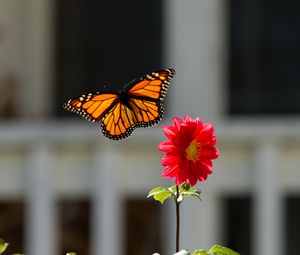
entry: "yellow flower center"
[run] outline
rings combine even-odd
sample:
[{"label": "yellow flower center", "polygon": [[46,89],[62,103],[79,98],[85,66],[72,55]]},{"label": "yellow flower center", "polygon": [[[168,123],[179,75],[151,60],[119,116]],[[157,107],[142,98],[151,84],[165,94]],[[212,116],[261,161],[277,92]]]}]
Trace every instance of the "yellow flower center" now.
[{"label": "yellow flower center", "polygon": [[194,162],[198,160],[199,158],[199,143],[197,143],[194,139],[185,150],[187,160],[193,161]]}]

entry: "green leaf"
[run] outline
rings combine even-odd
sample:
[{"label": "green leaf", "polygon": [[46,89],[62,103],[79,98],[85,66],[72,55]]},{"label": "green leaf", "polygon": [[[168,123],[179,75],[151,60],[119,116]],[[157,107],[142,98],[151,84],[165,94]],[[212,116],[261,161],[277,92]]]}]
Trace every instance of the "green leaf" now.
[{"label": "green leaf", "polygon": [[202,249],[203,250],[198,250],[194,251],[192,255],[213,255],[211,253],[206,250]]},{"label": "green leaf", "polygon": [[217,255],[240,255],[240,254],[228,248],[218,245],[215,245],[208,251],[214,253]]},{"label": "green leaf", "polygon": [[[188,184],[180,184],[182,185],[178,185],[178,188],[179,192],[186,191],[190,189],[190,185]],[[174,185],[168,189],[172,190],[172,193],[173,191],[175,195],[177,190],[176,185]]]},{"label": "green leaf", "polygon": [[149,192],[149,193],[147,197],[148,198],[157,194],[163,192],[169,191],[168,188],[162,187],[157,187],[153,189]]},{"label": "green leaf", "polygon": [[181,193],[183,197],[189,197],[189,196],[198,198],[200,201],[201,199],[200,197],[201,191],[197,189],[191,189],[187,191],[184,191]]},{"label": "green leaf", "polygon": [[[187,197],[195,197],[199,199],[200,200],[201,200],[200,197],[201,191],[198,189],[194,188],[189,184],[181,184],[183,185],[179,185],[179,193],[184,197],[182,198]],[[175,190],[176,193],[176,186],[172,186],[172,190]]]},{"label": "green leaf", "polygon": [[147,197],[148,198],[152,196],[157,201],[159,201],[162,205],[167,198],[172,197],[174,198],[174,194],[173,193],[170,189],[163,187],[159,187],[152,189],[149,193]]},{"label": "green leaf", "polygon": [[0,254],[2,254],[7,248],[9,244],[4,241],[4,240],[0,238]]}]

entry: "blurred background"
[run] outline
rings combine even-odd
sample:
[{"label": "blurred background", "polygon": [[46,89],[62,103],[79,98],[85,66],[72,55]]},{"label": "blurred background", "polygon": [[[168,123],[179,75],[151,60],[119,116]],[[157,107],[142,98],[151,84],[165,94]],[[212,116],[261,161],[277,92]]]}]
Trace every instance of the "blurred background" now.
[{"label": "blurred background", "polygon": [[[172,181],[162,180],[160,160],[162,155],[157,149],[157,144],[164,139],[161,126],[171,124],[173,115],[182,117],[185,113],[215,124],[221,156],[214,164],[214,171],[205,184],[197,185],[202,191],[202,201],[185,200],[182,207],[181,247],[190,250],[209,247],[216,243],[227,246],[245,255],[267,255],[297,254],[300,235],[300,119],[300,72],[300,34],[299,25],[300,1],[234,0],[159,0],[155,1],[47,0],[0,0],[0,237],[11,244],[7,253],[22,252],[33,255],[55,255],[73,251],[79,254],[118,254],[133,255],[158,253],[171,255],[175,248],[175,210],[171,201],[162,206],[146,198],[149,189],[161,185],[172,185]],[[100,85],[119,85],[150,72],[168,67],[177,69],[166,99],[166,113],[163,121],[153,128],[136,130],[131,137],[121,142],[108,141],[101,133],[99,123],[93,124],[65,111],[62,106],[68,99],[97,89]]]}]

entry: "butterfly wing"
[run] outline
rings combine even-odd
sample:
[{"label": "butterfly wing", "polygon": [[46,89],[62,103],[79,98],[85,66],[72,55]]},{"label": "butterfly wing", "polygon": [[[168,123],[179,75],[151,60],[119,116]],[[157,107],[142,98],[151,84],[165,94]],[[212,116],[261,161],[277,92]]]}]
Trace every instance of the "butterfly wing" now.
[{"label": "butterfly wing", "polygon": [[130,135],[135,128],[135,125],[137,121],[134,114],[132,110],[124,104],[120,102],[118,102],[111,108],[107,114],[103,117],[101,126],[103,134],[110,139],[115,140],[117,140],[124,139]]},{"label": "butterfly wing", "polygon": [[138,83],[134,85],[128,90],[128,94],[130,98],[130,104],[133,105],[133,109],[137,120],[137,126],[142,127],[149,127],[158,123],[161,119],[164,113],[164,109],[163,102],[165,96],[171,80],[175,74],[175,70],[171,69],[165,69],[160,71],[155,72],[142,78]]},{"label": "butterfly wing", "polygon": [[94,122],[98,121],[116,104],[118,100],[118,96],[117,94],[109,93],[102,93],[98,92],[96,93],[91,93],[72,99],[70,99],[65,105],[64,103],[64,108],[72,112],[76,112],[76,113],[90,121]]},{"label": "butterfly wing", "polygon": [[163,70],[151,73],[146,75],[137,82],[128,85],[128,92],[129,96],[136,98],[146,98],[151,101],[158,101],[156,100],[162,101],[164,98],[168,88],[171,80],[175,74],[175,70],[173,69],[163,69]]},{"label": "butterfly wing", "polygon": [[101,125],[103,134],[110,139],[117,140],[124,139],[129,136],[136,127],[149,127],[158,123],[161,119],[164,113],[164,108],[162,103],[171,80],[175,73],[175,70],[171,69],[165,69],[160,71],[154,72],[130,83],[123,88],[123,93],[126,93],[127,100],[126,103],[119,101],[109,110],[102,120],[102,125]]}]

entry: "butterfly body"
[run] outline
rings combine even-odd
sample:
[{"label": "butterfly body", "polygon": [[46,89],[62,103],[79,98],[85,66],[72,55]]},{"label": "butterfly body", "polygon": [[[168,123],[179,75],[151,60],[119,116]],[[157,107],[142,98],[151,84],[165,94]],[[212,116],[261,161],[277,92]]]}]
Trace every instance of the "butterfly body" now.
[{"label": "butterfly body", "polygon": [[91,93],[75,98],[69,100],[64,106],[65,109],[77,113],[88,120],[93,122],[102,121],[101,126],[103,134],[110,139],[115,140],[124,139],[129,136],[136,127],[149,127],[158,123],[162,118],[164,111],[162,103],[168,88],[170,81],[175,73],[175,70],[171,69],[163,69],[163,70],[151,73],[139,79],[134,80],[124,86],[117,92],[107,92],[107,89],[95,93]]},{"label": "butterfly body", "polygon": [[123,89],[119,91],[119,99],[120,103],[124,104],[127,107],[132,110],[134,108],[130,105],[129,101],[130,103],[130,97],[128,95],[126,90]]}]

